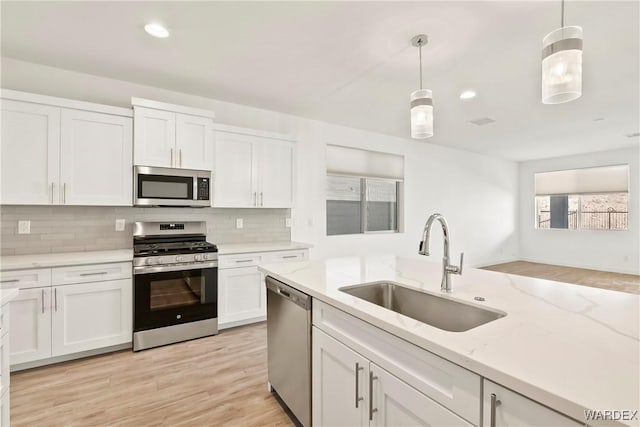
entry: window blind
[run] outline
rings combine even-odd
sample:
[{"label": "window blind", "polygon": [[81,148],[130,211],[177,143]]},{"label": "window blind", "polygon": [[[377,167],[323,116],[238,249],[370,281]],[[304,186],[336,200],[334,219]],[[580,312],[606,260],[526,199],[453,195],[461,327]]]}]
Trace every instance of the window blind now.
[{"label": "window blind", "polygon": [[385,153],[354,148],[335,145],[327,145],[327,174],[342,175],[376,178],[390,179],[402,181],[404,177],[404,157],[400,155]]},{"label": "window blind", "polygon": [[617,192],[629,192],[629,165],[614,165],[609,166],[589,168],[536,173],[535,176],[535,192],[537,196],[547,195],[570,194],[608,193]]}]

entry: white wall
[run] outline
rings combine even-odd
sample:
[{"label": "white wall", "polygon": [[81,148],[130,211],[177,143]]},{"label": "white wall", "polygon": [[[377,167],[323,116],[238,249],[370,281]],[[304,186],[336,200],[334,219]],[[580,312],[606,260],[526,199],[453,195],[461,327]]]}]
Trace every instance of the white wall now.
[{"label": "white wall", "polygon": [[[531,261],[636,274],[640,274],[640,228],[639,224],[640,198],[640,180],[639,176],[640,160],[640,148],[633,148],[548,159],[519,163],[520,199],[520,258]],[[535,229],[534,173],[538,172],[618,164],[630,164],[629,230],[623,231],[544,229]]]},{"label": "white wall", "polygon": [[[518,165],[513,162],[426,143],[353,129],[289,115],[157,88],[34,64],[2,57],[2,87],[6,88],[126,107],[130,106],[130,98],[134,96],[213,110],[219,123],[292,134],[299,140],[298,158],[297,205],[292,211],[293,220],[292,239],[315,244],[311,257],[391,253],[407,255],[416,255],[422,228],[429,214],[439,211],[446,216],[450,226],[453,258],[464,250],[467,265],[487,264],[516,258],[518,248],[517,217]],[[325,201],[325,147],[327,143],[346,145],[405,155],[405,233],[341,236],[326,236]],[[434,260],[441,255],[441,237],[439,231],[433,235]]]}]

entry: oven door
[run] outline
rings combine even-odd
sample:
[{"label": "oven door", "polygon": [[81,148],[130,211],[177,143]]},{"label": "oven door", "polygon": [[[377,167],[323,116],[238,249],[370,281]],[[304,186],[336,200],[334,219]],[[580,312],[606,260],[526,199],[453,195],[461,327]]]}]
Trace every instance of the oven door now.
[{"label": "oven door", "polygon": [[136,268],[134,272],[134,332],[191,322],[201,320],[217,318],[217,262],[195,264],[190,266],[142,267]]}]

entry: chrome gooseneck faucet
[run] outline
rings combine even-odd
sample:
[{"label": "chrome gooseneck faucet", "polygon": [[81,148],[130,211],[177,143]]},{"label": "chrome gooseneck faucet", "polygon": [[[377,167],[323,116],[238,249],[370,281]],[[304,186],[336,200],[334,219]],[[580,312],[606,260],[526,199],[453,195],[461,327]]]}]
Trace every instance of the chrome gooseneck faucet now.
[{"label": "chrome gooseneck faucet", "polygon": [[433,213],[428,219],[425,225],[419,248],[419,255],[429,256],[429,248],[431,229],[432,225],[436,220],[440,222],[442,227],[444,240],[444,247],[442,275],[441,287],[441,291],[446,292],[452,292],[450,277],[451,274],[462,275],[463,259],[463,253],[461,253],[459,266],[451,265],[449,263],[450,254],[449,249],[449,232],[447,223],[444,217],[438,213]]}]

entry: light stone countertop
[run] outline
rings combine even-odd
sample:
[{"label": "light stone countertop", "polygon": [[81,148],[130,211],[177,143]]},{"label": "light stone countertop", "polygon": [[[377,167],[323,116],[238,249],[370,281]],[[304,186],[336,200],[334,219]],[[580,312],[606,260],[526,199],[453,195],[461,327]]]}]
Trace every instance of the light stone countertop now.
[{"label": "light stone countertop", "polygon": [[17,255],[0,257],[0,271],[19,270],[37,268],[45,268],[75,265],[98,264],[106,263],[132,261],[133,257],[133,253],[132,249],[122,249],[120,250],[57,253],[51,253],[31,255]]},{"label": "light stone countertop", "polygon": [[289,241],[284,241],[280,242],[267,242],[251,243],[217,244],[219,255],[224,255],[249,253],[280,251],[304,249],[308,249],[314,246],[313,245],[305,243]]},{"label": "light stone countertop", "polygon": [[[297,289],[502,385],[585,423],[584,410],[640,410],[640,296],[631,294],[470,268],[465,268],[461,276],[452,276],[453,293],[446,297],[503,311],[507,316],[464,332],[448,332],[414,320],[337,290],[343,286],[384,280],[398,282],[404,285],[440,295],[441,262],[420,257],[378,256],[291,262],[259,266],[261,271]],[[487,299],[482,304],[473,300],[477,295]],[[640,421],[624,421],[628,425],[639,426]],[[588,425],[600,425],[597,421]]]},{"label": "light stone countertop", "polygon": [[19,292],[20,291],[16,288],[7,288],[5,289],[0,289],[0,307],[1,307],[13,300],[18,294]]}]

